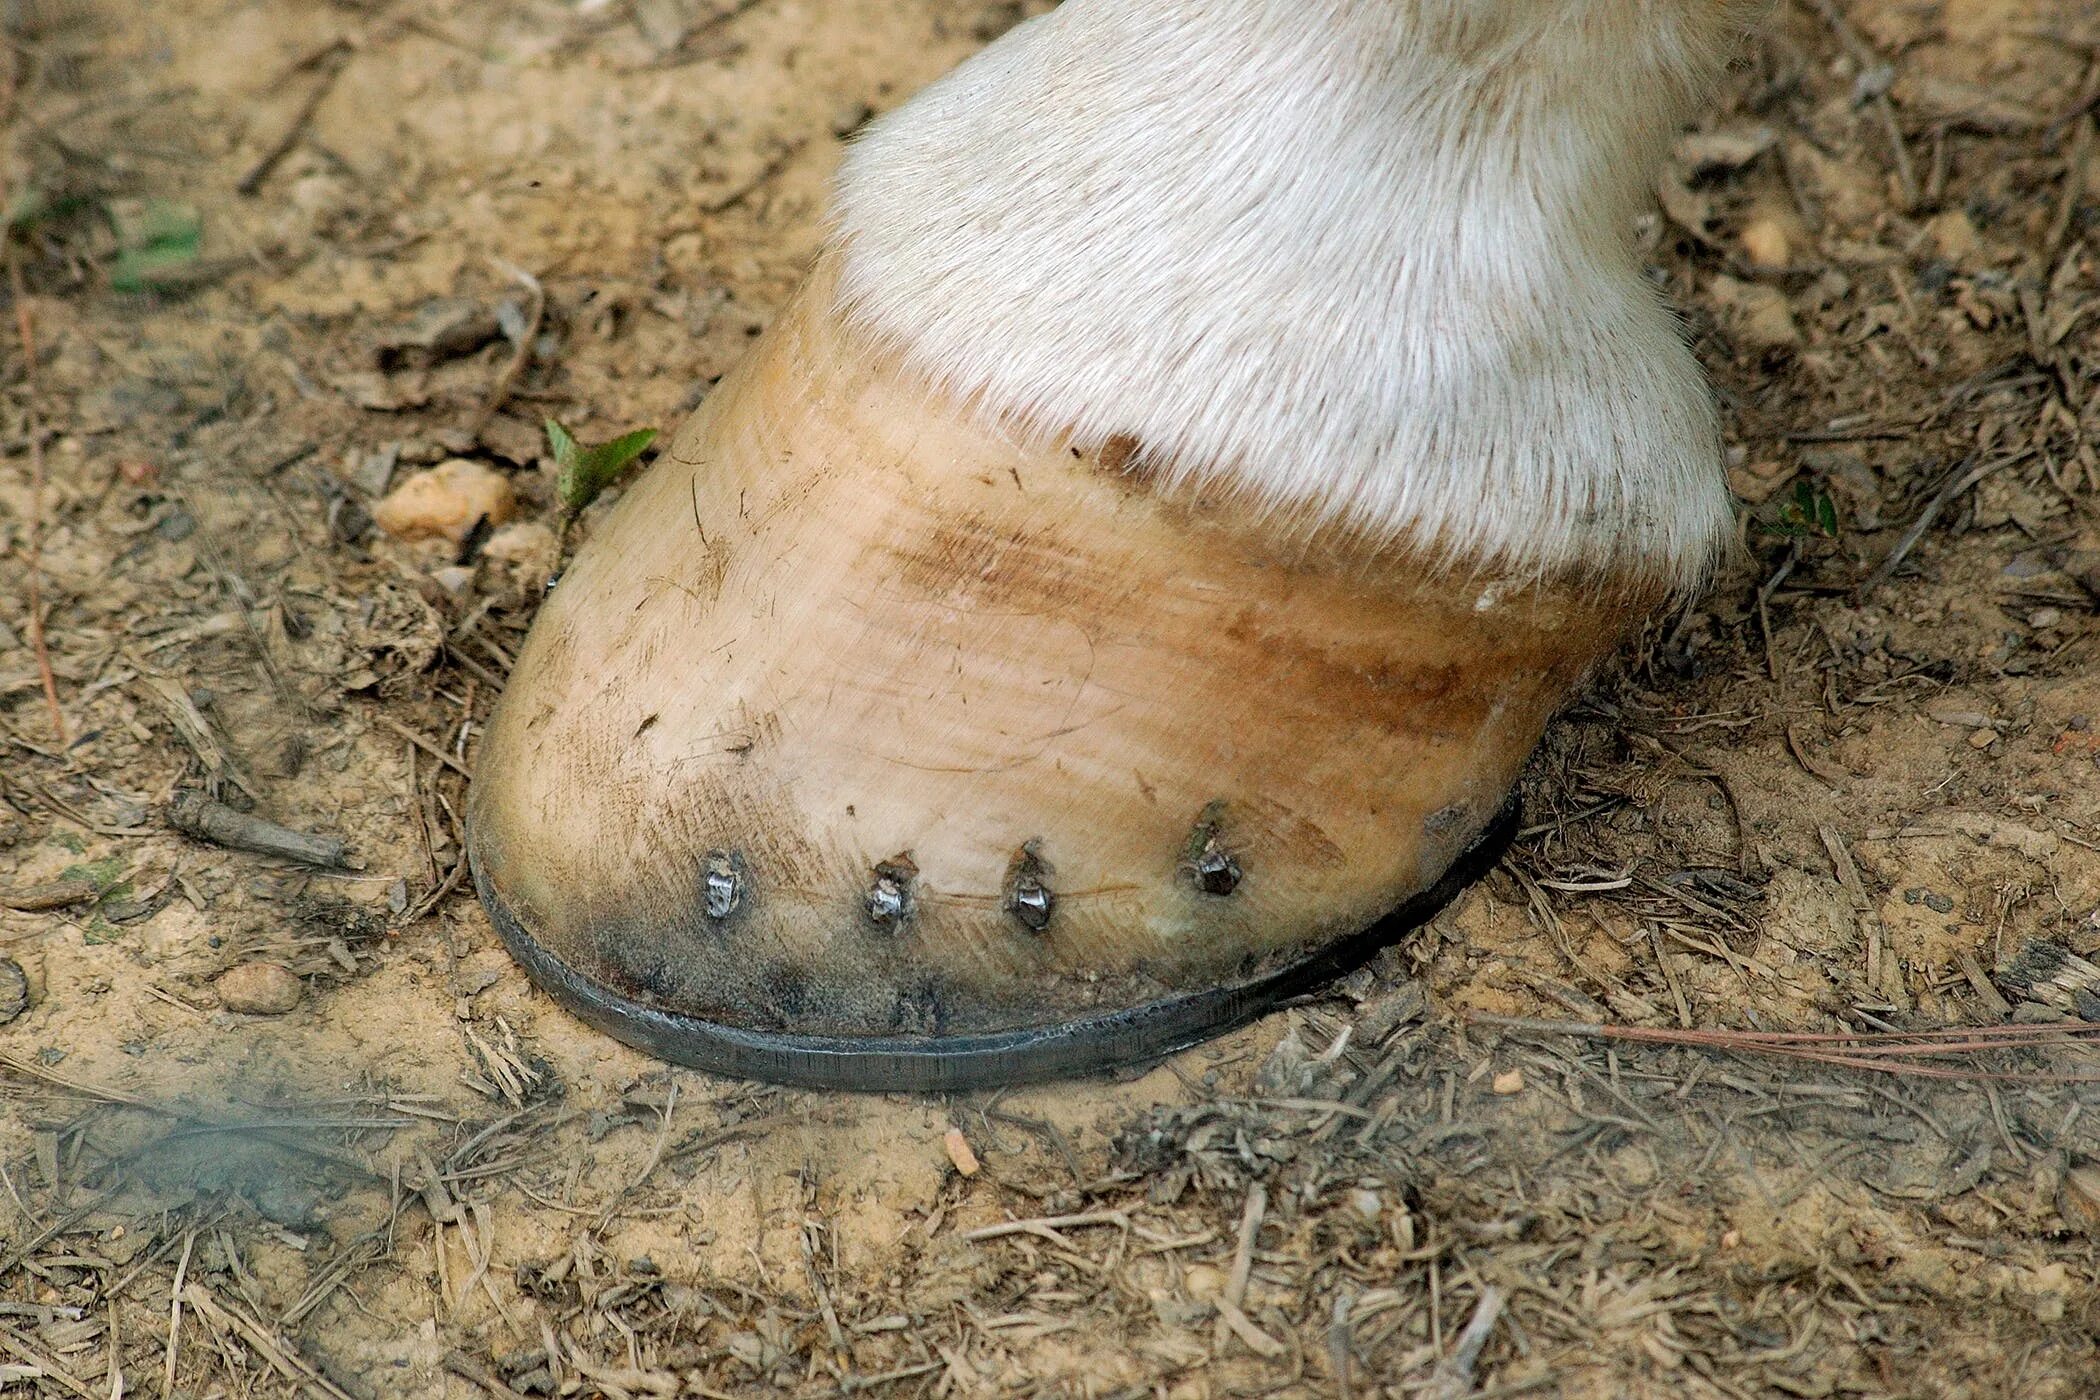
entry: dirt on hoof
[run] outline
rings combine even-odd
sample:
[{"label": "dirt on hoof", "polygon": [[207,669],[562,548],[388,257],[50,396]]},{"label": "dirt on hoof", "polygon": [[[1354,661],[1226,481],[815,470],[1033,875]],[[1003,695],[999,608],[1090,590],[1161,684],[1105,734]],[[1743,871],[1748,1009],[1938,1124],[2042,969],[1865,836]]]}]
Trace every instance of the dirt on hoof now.
[{"label": "dirt on hoof", "polygon": [[[2094,457],[2100,177],[2090,16],[2049,0],[1855,1],[1784,6],[1663,180],[1644,246],[1722,394],[1745,545],[1710,597],[1659,622],[1547,736],[1515,853],[1423,934],[1325,995],[1138,1076],[938,1101],[777,1091],[664,1068],[573,1022],[515,970],[470,893],[458,817],[483,725],[551,572],[564,517],[544,419],[590,446],[679,420],[767,323],[809,263],[840,138],[1040,5],[951,0],[660,0],[392,5],[55,0],[6,12],[8,316],[0,319],[0,949],[29,1006],[0,1029],[0,1385],[11,1395],[639,1396],[643,1395],[2088,1396],[2100,1389],[2098,1054],[2075,1038],[2100,1011],[2100,458]],[[525,533],[397,540],[373,524],[380,501],[414,473],[457,458],[504,477]],[[282,850],[332,853],[317,865],[171,829],[175,793],[198,792]],[[229,971],[268,962],[304,988],[292,1015],[233,1015],[214,990]],[[586,539],[618,485],[567,531]]]}]

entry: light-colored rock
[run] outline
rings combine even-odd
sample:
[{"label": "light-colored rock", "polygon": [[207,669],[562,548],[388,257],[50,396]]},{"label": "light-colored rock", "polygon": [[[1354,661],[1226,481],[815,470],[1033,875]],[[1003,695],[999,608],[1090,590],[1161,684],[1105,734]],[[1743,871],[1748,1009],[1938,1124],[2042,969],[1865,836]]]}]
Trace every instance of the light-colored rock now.
[{"label": "light-colored rock", "polygon": [[227,1011],[252,1015],[281,1015],[295,1008],[303,997],[303,984],[297,976],[281,964],[269,962],[254,962],[235,967],[220,976],[215,983],[222,1005]]},{"label": "light-colored rock", "polygon": [[1751,349],[1791,348],[1800,344],[1802,337],[1785,297],[1778,289],[1717,274],[1711,283],[1711,293],[1739,341]]},{"label": "light-colored rock", "polygon": [[1963,209],[1948,209],[1933,217],[1927,224],[1927,232],[1938,255],[1949,262],[1965,266],[1977,260],[1983,252],[1981,236],[1973,223]]},{"label": "light-colored rock", "polygon": [[1764,269],[1782,268],[1789,265],[1792,254],[1792,241],[1784,225],[1779,220],[1760,216],[1745,223],[1739,236],[1745,258],[1753,266]]},{"label": "light-colored rock", "polygon": [[483,547],[481,558],[496,578],[527,595],[541,593],[559,562],[559,545],[555,533],[545,525],[531,521],[518,521],[505,526],[495,532]]},{"label": "light-colored rock", "polygon": [[508,522],[514,510],[514,495],[508,478],[486,465],[463,458],[454,458],[408,476],[373,508],[373,518],[382,530],[401,539],[412,540],[442,538],[459,543],[478,520],[485,516],[493,526]]}]

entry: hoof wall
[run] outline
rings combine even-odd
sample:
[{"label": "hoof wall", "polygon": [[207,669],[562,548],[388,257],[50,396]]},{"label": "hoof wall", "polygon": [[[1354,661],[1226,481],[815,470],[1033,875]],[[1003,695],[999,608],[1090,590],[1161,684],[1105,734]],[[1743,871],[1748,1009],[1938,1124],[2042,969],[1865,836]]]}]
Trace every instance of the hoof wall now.
[{"label": "hoof wall", "polygon": [[682,1014],[626,996],[577,971],[532,935],[492,885],[479,859],[473,863],[477,889],[507,947],[536,983],[577,1016],[613,1037],[665,1060],[722,1075],[803,1087],[878,1092],[948,1092],[1092,1075],[1156,1060],[1239,1027],[1363,964],[1378,951],[1429,920],[1498,861],[1518,826],[1518,805],[1514,796],[1436,882],[1369,926],[1244,980],[1046,1025],[989,1033],[942,1036],[828,1036],[750,1028]]}]

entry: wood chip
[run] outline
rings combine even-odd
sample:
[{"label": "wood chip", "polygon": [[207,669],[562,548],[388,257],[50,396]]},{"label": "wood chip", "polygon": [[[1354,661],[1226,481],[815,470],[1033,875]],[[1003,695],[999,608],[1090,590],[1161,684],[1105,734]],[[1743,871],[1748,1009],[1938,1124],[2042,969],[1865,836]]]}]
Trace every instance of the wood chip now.
[{"label": "wood chip", "polygon": [[945,1133],[944,1144],[948,1157],[960,1174],[965,1177],[973,1176],[980,1170],[980,1163],[965,1135],[960,1128],[951,1126]]},{"label": "wood chip", "polygon": [[97,886],[91,881],[75,876],[34,885],[12,889],[0,889],[0,907],[21,912],[40,912],[64,908],[93,901],[98,895]]},{"label": "wood chip", "polygon": [[340,840],[292,830],[268,820],[241,813],[194,790],[179,792],[167,807],[168,824],[187,835],[219,845],[266,854],[328,868],[348,868],[346,847]]}]

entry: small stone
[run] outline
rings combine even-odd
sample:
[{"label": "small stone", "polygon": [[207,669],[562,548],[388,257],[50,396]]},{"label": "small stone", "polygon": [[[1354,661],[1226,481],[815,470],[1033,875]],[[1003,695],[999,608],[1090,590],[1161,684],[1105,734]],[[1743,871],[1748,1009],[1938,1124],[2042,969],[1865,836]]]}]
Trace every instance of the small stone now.
[{"label": "small stone", "polygon": [[1521,1069],[1510,1069],[1494,1076],[1491,1082],[1492,1093],[1503,1096],[1511,1096],[1522,1092],[1525,1086],[1525,1079]]},{"label": "small stone", "polygon": [[1367,1222],[1377,1222],[1383,1211],[1383,1202],[1378,1192],[1367,1188],[1357,1188],[1351,1192],[1350,1199],[1351,1204],[1360,1216]]},{"label": "small stone", "polygon": [[514,495],[509,479],[493,469],[468,459],[455,458],[407,477],[373,508],[373,520],[386,533],[405,540],[443,538],[459,544],[480,519],[486,518],[492,526],[508,522],[514,510]]},{"label": "small stone", "polygon": [[1988,729],[1978,729],[1970,732],[1967,737],[1967,743],[1971,748],[1980,750],[1989,748],[1996,741],[1997,737],[1995,733]]},{"label": "small stone", "polygon": [[480,559],[521,592],[532,595],[542,592],[559,563],[559,547],[556,535],[546,525],[524,520],[503,526],[491,535],[481,549]]},{"label": "small stone", "polygon": [[228,1011],[251,1015],[281,1015],[295,1008],[302,999],[304,988],[300,979],[283,965],[270,962],[255,962],[236,967],[221,975],[215,984],[223,1007]]},{"label": "small stone", "polygon": [[1962,209],[1945,210],[1927,222],[1927,231],[1935,250],[1941,258],[1958,266],[1968,266],[1977,260],[1983,251],[1981,238],[1974,224]]},{"label": "small stone", "polygon": [[1197,1263],[1189,1266],[1183,1274],[1183,1287],[1190,1297],[1200,1302],[1209,1302],[1221,1294],[1227,1280],[1224,1272],[1208,1264]]},{"label": "small stone", "polygon": [[1717,274],[1712,281],[1709,292],[1746,348],[1763,350],[1795,347],[1801,343],[1802,337],[1785,296],[1774,288]]},{"label": "small stone", "polygon": [[1779,269],[1789,265],[1792,252],[1791,241],[1783,224],[1773,218],[1756,218],[1747,222],[1741,230],[1740,239],[1745,258],[1752,266],[1762,269]]},{"label": "small stone", "polygon": [[949,1127],[944,1138],[944,1145],[948,1156],[958,1173],[965,1177],[974,1176],[980,1168],[980,1163],[965,1135],[959,1127]]},{"label": "small stone", "polygon": [[466,597],[472,590],[475,579],[475,569],[459,565],[448,565],[432,571],[431,579],[446,595],[456,599]]},{"label": "small stone", "polygon": [[2063,614],[2060,609],[2053,607],[2044,607],[2033,610],[2028,617],[2029,625],[2038,629],[2052,628],[2062,621]]},{"label": "small stone", "polygon": [[834,135],[843,139],[857,132],[873,115],[872,109],[867,103],[859,101],[848,101],[834,108],[829,121],[830,129]]}]

